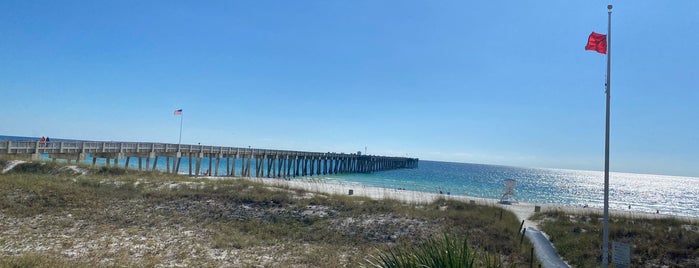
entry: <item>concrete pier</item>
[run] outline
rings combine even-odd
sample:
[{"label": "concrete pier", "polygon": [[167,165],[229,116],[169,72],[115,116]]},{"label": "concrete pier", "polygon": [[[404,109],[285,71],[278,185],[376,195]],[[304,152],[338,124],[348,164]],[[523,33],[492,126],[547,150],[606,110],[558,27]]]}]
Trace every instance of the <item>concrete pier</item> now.
[{"label": "concrete pier", "polygon": [[[123,167],[128,169],[132,160],[138,161],[138,170],[155,170],[159,159],[164,157],[167,162],[165,172],[179,173],[182,158],[187,158],[189,166],[186,174],[192,176],[202,175],[281,178],[349,173],[367,173],[386,170],[406,168],[417,168],[419,160],[415,158],[336,153],[326,153],[214,146],[155,143],[82,141],[41,143],[37,141],[3,140],[0,143],[0,155],[17,155],[40,159],[41,155],[47,155],[51,159],[75,160],[77,163],[91,157],[93,166],[97,164],[97,159],[104,159],[107,166],[113,165],[119,168],[119,159],[125,160]],[[226,174],[219,174],[220,160],[226,161]],[[236,166],[239,159],[241,165],[239,170]],[[202,167],[204,158],[206,166]],[[172,157],[172,169],[170,163]]]}]

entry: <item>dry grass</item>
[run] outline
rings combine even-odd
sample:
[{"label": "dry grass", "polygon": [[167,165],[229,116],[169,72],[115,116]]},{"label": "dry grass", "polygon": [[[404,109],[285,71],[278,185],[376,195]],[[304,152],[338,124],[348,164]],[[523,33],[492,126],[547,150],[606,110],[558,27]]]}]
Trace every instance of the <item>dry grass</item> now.
[{"label": "dry grass", "polygon": [[377,250],[416,245],[430,238],[445,235],[466,238],[470,246],[497,257],[504,264],[525,265],[527,254],[520,248],[518,231],[519,223],[514,214],[496,207],[480,206],[442,199],[430,204],[410,205],[393,200],[373,200],[361,197],[328,195],[285,188],[276,188],[245,180],[217,180],[195,179],[154,172],[140,172],[106,168],[93,169],[88,175],[80,175],[59,165],[44,163],[25,163],[0,177],[0,252],[0,267],[130,266],[265,267],[354,267],[365,264],[366,256],[377,254]]}]

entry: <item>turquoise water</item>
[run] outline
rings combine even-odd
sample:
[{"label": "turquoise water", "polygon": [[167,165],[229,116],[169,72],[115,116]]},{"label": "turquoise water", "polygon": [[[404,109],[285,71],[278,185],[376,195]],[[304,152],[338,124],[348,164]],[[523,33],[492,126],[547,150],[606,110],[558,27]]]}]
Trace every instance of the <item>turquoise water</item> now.
[{"label": "turquoise water", "polygon": [[[552,204],[581,207],[585,205],[599,208],[603,208],[604,173],[599,171],[589,171],[529,168],[474,164],[420,161],[419,168],[387,171],[370,174],[352,174],[327,176],[330,178],[359,183],[363,185],[393,188],[404,188],[411,190],[436,193],[440,191],[454,195],[464,195],[476,197],[499,199],[505,190],[504,179],[516,179],[514,200],[542,204]],[[610,177],[610,209],[627,210],[630,204],[632,211],[641,212],[671,214],[680,216],[699,217],[699,178],[611,172]]]},{"label": "turquoise water", "polygon": [[[356,183],[369,186],[392,188],[403,188],[409,190],[434,193],[441,191],[453,195],[462,195],[485,198],[499,199],[504,191],[504,179],[516,179],[514,200],[518,201],[541,204],[550,204],[582,207],[586,205],[599,208],[603,208],[603,172],[593,171],[529,168],[474,164],[427,161],[421,160],[417,169],[405,169],[377,172],[369,174],[338,174],[315,176],[332,182],[337,181]],[[611,172],[610,177],[610,209],[627,210],[630,204],[632,211],[654,213],[658,211],[663,214],[692,217],[699,217],[699,178]],[[182,158],[180,173],[188,173],[188,158]],[[201,173],[209,169],[209,159],[204,158],[201,163]],[[226,174],[227,170],[225,161],[221,161],[218,175]],[[163,171],[166,167],[165,158],[159,158],[157,168]],[[138,158],[131,158],[129,166],[135,170],[138,166]],[[239,175],[242,164],[239,158],[236,162],[236,174]],[[98,159],[98,164],[105,165],[105,159]],[[126,159],[121,159],[118,164],[123,167]],[[253,174],[255,169],[253,160],[251,170]],[[83,163],[91,163],[90,157]],[[147,166],[143,160],[142,167]]]}]

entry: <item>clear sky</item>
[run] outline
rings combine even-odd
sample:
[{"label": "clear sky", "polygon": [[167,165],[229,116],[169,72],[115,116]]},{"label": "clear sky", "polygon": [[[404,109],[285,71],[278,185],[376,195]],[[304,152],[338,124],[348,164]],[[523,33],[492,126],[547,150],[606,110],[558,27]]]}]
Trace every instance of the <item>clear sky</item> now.
[{"label": "clear sky", "polygon": [[[366,151],[370,154],[417,157],[428,160],[574,169],[603,170],[606,55],[583,50],[590,32],[607,33],[607,1],[383,1],[379,0],[293,1],[41,1],[5,0],[0,2],[0,135],[47,136],[56,138],[177,143],[181,118],[172,114],[175,109],[184,109],[182,143],[330,152]],[[673,1],[614,1],[612,29],[612,101],[611,170],[625,172],[699,176],[699,0]]]}]

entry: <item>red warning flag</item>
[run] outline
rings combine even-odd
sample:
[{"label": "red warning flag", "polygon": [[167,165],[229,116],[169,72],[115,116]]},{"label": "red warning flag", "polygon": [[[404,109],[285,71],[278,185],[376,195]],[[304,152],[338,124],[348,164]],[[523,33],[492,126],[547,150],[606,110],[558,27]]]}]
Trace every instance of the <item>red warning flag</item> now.
[{"label": "red warning flag", "polygon": [[606,54],[607,50],[607,44],[606,35],[593,32],[592,32],[588,38],[588,42],[585,48],[585,50],[592,50],[597,51],[597,52],[602,54]]}]

